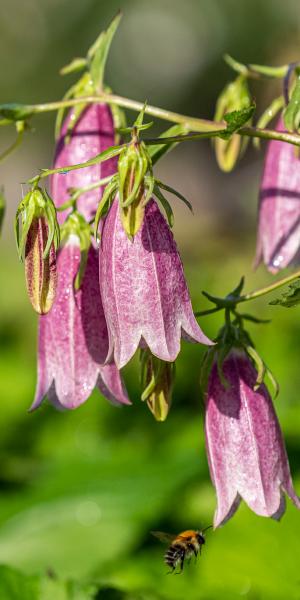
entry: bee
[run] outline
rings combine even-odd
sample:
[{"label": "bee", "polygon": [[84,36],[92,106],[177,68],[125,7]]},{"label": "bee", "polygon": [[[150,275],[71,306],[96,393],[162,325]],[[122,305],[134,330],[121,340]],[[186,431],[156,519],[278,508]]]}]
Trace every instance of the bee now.
[{"label": "bee", "polygon": [[211,525],[203,530],[186,530],[177,535],[174,535],[158,531],[150,532],[157,538],[164,543],[168,543],[169,545],[164,557],[165,562],[171,569],[170,573],[173,573],[179,564],[179,573],[181,573],[183,569],[185,560],[190,558],[194,555],[196,560],[198,554],[201,554],[201,549],[205,542],[204,532],[211,527]]}]

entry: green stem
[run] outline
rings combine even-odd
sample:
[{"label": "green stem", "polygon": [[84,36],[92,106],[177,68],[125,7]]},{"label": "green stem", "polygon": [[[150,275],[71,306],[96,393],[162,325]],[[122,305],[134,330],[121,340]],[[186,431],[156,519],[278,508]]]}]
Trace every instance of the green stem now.
[{"label": "green stem", "polygon": [[[252,127],[241,127],[236,133],[242,136],[258,138],[270,140],[272,139],[289,143],[300,147],[300,135],[286,132],[280,132],[272,130]],[[162,138],[145,139],[143,140],[146,145],[152,145],[165,143],[169,144],[187,141],[195,141],[199,139],[217,137],[220,133],[220,130],[186,134],[179,136],[166,137]],[[223,132],[225,132],[225,127],[223,127]]]},{"label": "green stem", "polygon": [[[226,129],[226,123],[191,117],[150,105],[146,105],[144,113],[170,122],[183,124],[188,130],[196,132],[185,136],[176,136],[172,137],[146,140],[145,143],[150,144],[178,142],[195,140],[205,137],[214,137]],[[120,96],[102,92],[96,96],[91,96],[69,99],[61,101],[24,106],[25,112],[31,115],[53,111],[78,105],[83,103],[90,104],[102,102],[113,104],[136,111],[140,111],[144,108],[144,104],[140,102]],[[266,139],[272,139],[289,143],[300,147],[300,136],[296,134],[284,132],[280,132],[269,129],[262,129],[247,126],[249,127],[242,127],[237,133],[242,136]],[[19,111],[23,106],[18,104]],[[7,108],[11,105],[1,105]]]},{"label": "green stem", "polygon": [[237,299],[236,303],[244,302],[252,300],[258,298],[267,294],[274,291],[279,288],[290,283],[300,277],[300,269],[294,273],[267,286],[254,291],[244,295]]},{"label": "green stem", "polygon": [[15,140],[0,156],[0,162],[1,162],[15,150],[21,145],[23,138],[24,133],[24,129],[20,130],[22,131],[19,131]]},{"label": "green stem", "polygon": [[65,174],[72,170],[76,170],[94,165],[105,161],[118,155],[121,151],[124,145],[120,146],[111,147],[87,161],[83,163],[73,165],[69,165],[62,167],[51,169],[45,169],[38,175],[27,181],[30,184],[37,184],[42,179],[57,173]]},{"label": "green stem", "polygon": [[89,191],[93,190],[97,188],[105,185],[110,182],[111,178],[112,179],[113,175],[112,175],[105,178],[98,180],[95,182],[85,187],[81,188],[77,188],[73,190],[71,194],[74,201],[75,201],[83,194]]},{"label": "green stem", "polygon": [[[121,96],[103,92],[96,96],[89,96],[82,98],[74,98],[61,101],[39,104],[25,107],[33,114],[55,111],[61,108],[66,108],[74,106],[84,103],[89,104],[104,102],[108,104],[113,104],[139,112],[144,108],[144,103],[133,100]],[[146,104],[145,113],[147,114],[170,122],[188,124],[189,129],[200,132],[209,131],[214,131],[217,127],[220,131],[226,128],[225,124],[204,119],[194,118]],[[0,109],[1,112],[1,104]]]}]

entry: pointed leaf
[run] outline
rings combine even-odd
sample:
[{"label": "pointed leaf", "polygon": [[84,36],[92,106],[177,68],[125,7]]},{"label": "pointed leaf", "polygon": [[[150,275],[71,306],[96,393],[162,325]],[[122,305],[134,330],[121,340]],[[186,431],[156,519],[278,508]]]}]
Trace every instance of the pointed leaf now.
[{"label": "pointed leaf", "polygon": [[288,308],[293,307],[300,304],[300,277],[288,285],[288,290],[282,293],[282,296],[268,303],[271,305],[279,305]]}]

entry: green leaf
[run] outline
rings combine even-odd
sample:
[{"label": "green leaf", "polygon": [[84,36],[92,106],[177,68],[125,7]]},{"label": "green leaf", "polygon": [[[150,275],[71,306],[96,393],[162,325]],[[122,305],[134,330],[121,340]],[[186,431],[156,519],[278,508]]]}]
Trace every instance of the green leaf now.
[{"label": "green leaf", "polygon": [[233,111],[228,113],[224,115],[224,119],[227,124],[227,128],[224,132],[220,133],[220,137],[224,139],[229,139],[231,135],[238,131],[242,127],[251,119],[254,113],[256,106],[253,102],[251,105],[240,110]]},{"label": "green leaf", "polygon": [[122,16],[121,12],[119,11],[112,21],[107,30],[101,33],[90,49],[87,57],[90,64],[90,72],[96,92],[100,91],[103,87],[104,72],[111,43],[118,27]]},{"label": "green leaf", "polygon": [[34,114],[34,107],[21,104],[13,103],[8,104],[0,104],[0,116],[4,118],[4,119],[8,119],[12,121],[19,121],[26,120]]},{"label": "green leaf", "polygon": [[78,57],[74,59],[68,64],[59,70],[61,75],[65,75],[83,70],[87,65],[87,61],[85,58]]},{"label": "green leaf", "polygon": [[292,132],[294,131],[298,131],[300,123],[300,74],[299,69],[295,69],[297,75],[294,87],[291,96],[290,100],[288,104],[283,113],[283,117],[285,126],[287,130]]},{"label": "green leaf", "polygon": [[288,290],[283,293],[281,297],[273,300],[268,304],[272,305],[280,305],[284,307],[288,308],[296,306],[300,303],[300,277],[288,285]]}]

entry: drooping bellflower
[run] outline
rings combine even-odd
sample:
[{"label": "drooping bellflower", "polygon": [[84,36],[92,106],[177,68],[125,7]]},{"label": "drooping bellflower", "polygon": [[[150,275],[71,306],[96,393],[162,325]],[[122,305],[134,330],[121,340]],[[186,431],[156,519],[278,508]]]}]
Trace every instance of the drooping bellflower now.
[{"label": "drooping bellflower", "polygon": [[184,275],[182,263],[171,231],[155,201],[151,200],[146,205],[143,224],[132,240],[128,239],[121,221],[119,203],[115,199],[105,220],[102,232],[99,253],[100,281],[101,296],[109,334],[109,350],[108,359],[113,358],[119,368],[123,367],[131,358],[139,346],[146,347],[161,360],[174,362],[179,352],[181,337],[193,342],[208,344],[212,343],[202,332],[194,316],[190,298]]},{"label": "drooping bellflower", "polygon": [[[300,255],[300,160],[297,149],[291,144],[275,140],[271,140],[268,144],[260,190],[258,224],[258,234],[256,254],[256,265],[263,261],[270,272],[275,273],[294,262],[299,261]],[[276,127],[277,131],[284,131],[284,125],[281,118]]]},{"label": "drooping bellflower", "polygon": [[[108,334],[100,296],[98,255],[96,249],[91,245],[88,251],[87,262],[80,289],[76,290],[75,281],[82,261],[80,237],[84,234],[79,228],[75,235],[70,234],[59,252],[57,261],[58,281],[55,303],[46,318],[40,318],[39,329],[38,366],[38,380],[33,409],[39,405],[46,394],[55,405],[74,409],[87,399],[96,385],[105,397],[117,403],[130,403],[119,372],[114,364],[103,365],[108,351]],[[84,111],[70,133],[67,126],[72,118],[72,111],[64,123],[56,152],[55,167],[70,165],[84,162],[114,143],[113,121],[110,109],[105,104],[88,106]],[[116,167],[113,160],[82,169],[71,171],[66,174],[56,174],[52,176],[51,187],[52,196],[56,206],[61,206],[69,197],[68,189],[84,187],[112,173]],[[77,202],[77,207],[81,215],[88,221],[94,216],[101,196],[101,190],[97,189],[82,194]],[[65,224],[70,209],[57,214],[60,222]],[[85,220],[85,228],[89,227]]]},{"label": "drooping bellflower", "polygon": [[206,444],[210,471],[217,495],[217,508],[214,519],[214,526],[218,527],[224,523],[235,513],[242,498],[257,515],[280,519],[285,510],[285,494],[289,496],[295,505],[300,509],[300,500],[294,490],[283,438],[270,395],[265,385],[261,384],[256,390],[257,372],[245,350],[230,350],[222,366],[223,377],[221,377],[215,361],[209,376],[206,395],[205,424]]},{"label": "drooping bellflower", "polygon": [[60,250],[57,258],[58,278],[56,299],[50,312],[39,319],[38,377],[36,394],[32,409],[38,407],[46,394],[51,402],[57,407],[76,408],[86,400],[96,385],[106,398],[115,403],[130,404],[119,372],[114,364],[104,365],[108,347],[108,334],[99,292],[97,251],[92,245],[88,252],[87,262],[80,289],[76,291],[74,287],[74,281],[78,272],[81,254],[79,240],[76,235],[71,235]]}]

